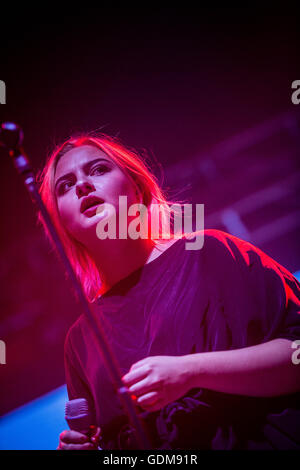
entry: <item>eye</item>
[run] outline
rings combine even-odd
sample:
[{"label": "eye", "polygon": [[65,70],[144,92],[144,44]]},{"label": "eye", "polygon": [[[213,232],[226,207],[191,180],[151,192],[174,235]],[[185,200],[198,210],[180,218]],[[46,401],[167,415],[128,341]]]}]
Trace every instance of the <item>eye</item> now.
[{"label": "eye", "polygon": [[65,193],[73,183],[70,181],[64,181],[66,182],[62,182],[59,186],[58,190],[58,194],[61,195]]},{"label": "eye", "polygon": [[97,165],[92,168],[90,172],[91,175],[99,175],[107,172],[111,170],[110,169],[108,166],[101,164],[102,165]]}]

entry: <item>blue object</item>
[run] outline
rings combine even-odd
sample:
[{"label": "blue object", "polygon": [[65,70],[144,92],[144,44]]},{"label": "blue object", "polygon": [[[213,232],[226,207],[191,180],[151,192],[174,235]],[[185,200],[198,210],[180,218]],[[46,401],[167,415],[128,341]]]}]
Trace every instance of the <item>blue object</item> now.
[{"label": "blue object", "polygon": [[64,385],[52,391],[5,415],[0,421],[0,450],[55,450],[58,444],[60,432],[69,427],[64,419],[65,404],[68,399],[66,386]]},{"label": "blue object", "polygon": [[293,274],[296,279],[300,282],[300,270],[298,271],[297,271],[294,273]]}]

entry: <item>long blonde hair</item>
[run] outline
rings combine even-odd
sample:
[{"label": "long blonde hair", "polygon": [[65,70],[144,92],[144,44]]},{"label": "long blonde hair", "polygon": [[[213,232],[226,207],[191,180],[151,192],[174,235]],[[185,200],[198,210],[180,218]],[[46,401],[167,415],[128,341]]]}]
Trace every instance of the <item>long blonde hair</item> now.
[{"label": "long blonde hair", "polygon": [[[168,201],[155,176],[146,161],[135,150],[127,147],[116,138],[101,133],[96,135],[83,134],[70,138],[56,147],[49,157],[43,169],[37,176],[37,180],[41,197],[49,213],[65,249],[67,255],[89,301],[93,301],[101,286],[101,281],[99,272],[93,260],[82,243],[75,239],[65,228],[60,219],[55,192],[55,174],[57,163],[62,156],[72,149],[85,145],[95,146],[108,155],[124,172],[138,189],[143,198],[143,203],[151,211],[153,204],[159,204],[161,212],[160,224],[159,229],[161,238],[152,241],[156,245],[164,242],[164,233],[170,229],[170,233],[174,234],[173,227],[169,225],[174,219],[173,204],[180,206],[180,202]],[[48,239],[52,242],[50,235],[40,213],[37,220],[42,224]]]}]

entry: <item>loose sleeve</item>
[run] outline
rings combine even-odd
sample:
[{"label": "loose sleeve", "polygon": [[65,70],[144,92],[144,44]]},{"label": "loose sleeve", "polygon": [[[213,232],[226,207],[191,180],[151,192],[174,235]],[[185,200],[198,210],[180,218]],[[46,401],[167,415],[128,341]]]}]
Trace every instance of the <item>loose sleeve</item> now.
[{"label": "loose sleeve", "polygon": [[286,298],[285,307],[282,313],[282,321],[278,329],[277,338],[284,338],[293,341],[300,339],[300,285],[296,278],[287,270],[276,262],[276,266],[280,273],[282,280],[283,285],[285,292],[285,300]]},{"label": "loose sleeve", "polygon": [[[206,230],[204,242],[203,253],[199,253],[201,260],[202,279],[207,279],[203,290],[208,293],[209,300],[204,322],[205,328],[203,334],[205,351],[224,351],[230,349],[238,349],[263,343],[278,338],[283,338],[294,341],[300,338],[300,285],[296,278],[286,269],[265,253],[250,243],[221,231],[213,230]],[[300,449],[299,408],[299,393],[270,397],[252,397],[215,392],[211,390],[204,390],[201,400],[206,402],[215,412],[220,424],[221,431],[216,434],[211,444],[211,448],[220,449]]]},{"label": "loose sleeve", "polygon": [[250,243],[219,230],[207,230],[204,243],[205,257],[205,268],[210,279],[211,317],[215,321],[210,325],[211,335],[227,339],[215,349],[224,349],[244,347],[262,343],[277,338],[285,338],[293,341],[300,338],[300,285],[294,276],[286,269],[265,253]]}]

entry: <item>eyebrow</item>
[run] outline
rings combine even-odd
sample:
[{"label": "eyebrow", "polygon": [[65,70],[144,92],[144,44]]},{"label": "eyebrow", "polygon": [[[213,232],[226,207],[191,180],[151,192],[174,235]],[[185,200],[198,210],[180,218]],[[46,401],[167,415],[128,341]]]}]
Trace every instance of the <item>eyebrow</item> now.
[{"label": "eyebrow", "polygon": [[[82,169],[83,168],[85,172],[88,172],[91,166],[97,162],[103,161],[107,163],[110,163],[107,159],[103,158],[97,158],[97,159],[90,161],[82,165]],[[56,189],[57,186],[61,181],[66,179],[72,176],[73,174],[74,173],[70,172],[58,178],[56,182],[55,181],[55,185],[54,189]]]}]

